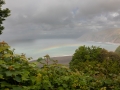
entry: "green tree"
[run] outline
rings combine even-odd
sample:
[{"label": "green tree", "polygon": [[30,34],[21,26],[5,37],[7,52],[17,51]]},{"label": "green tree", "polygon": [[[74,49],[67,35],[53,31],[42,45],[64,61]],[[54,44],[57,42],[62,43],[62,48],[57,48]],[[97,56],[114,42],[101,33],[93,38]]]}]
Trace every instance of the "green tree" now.
[{"label": "green tree", "polygon": [[109,52],[108,55],[109,53],[109,58],[110,60],[115,61],[115,60],[120,62],[120,55],[114,52]]},{"label": "green tree", "polygon": [[75,52],[72,58],[72,61],[76,60],[76,59],[80,61],[84,61],[89,60],[89,61],[93,60],[97,60],[99,55],[100,55],[103,49],[99,47],[94,46],[88,47],[84,45],[85,46],[80,46]]},{"label": "green tree", "polygon": [[115,51],[115,53],[119,54],[120,56],[120,46],[118,46]]},{"label": "green tree", "polygon": [[[28,57],[27,59],[24,54],[20,55],[15,54],[14,51],[15,50],[11,50],[9,45],[6,42],[2,41],[4,42],[0,42],[0,90],[39,90],[35,88],[39,87],[40,86],[35,86],[37,82],[37,81],[34,80],[39,79],[37,77],[39,73],[38,72],[37,66],[33,63],[29,63],[28,61]],[[31,87],[35,89],[30,89],[28,88],[32,88]],[[26,89],[23,89],[24,88]]]},{"label": "green tree", "polygon": [[78,68],[79,68],[80,65],[79,65],[81,62],[92,61],[104,62],[102,61],[108,58],[108,51],[102,48],[94,46],[88,47],[84,45],[85,46],[80,46],[75,52],[72,58],[72,59],[69,64],[70,64],[70,66],[71,70],[74,66]]},{"label": "green tree", "polygon": [[[46,55],[44,61],[45,59],[46,64],[47,65],[42,68],[38,68],[34,62],[28,62],[29,58],[28,60],[25,56],[25,54],[19,55],[15,54],[14,51],[15,50],[11,50],[9,45],[5,42],[3,41],[4,42],[0,42],[0,90],[120,90],[120,65],[116,61],[115,63],[111,62],[112,60],[109,62],[105,60],[104,60],[103,64],[102,64],[97,61],[89,61],[78,63],[80,64],[79,69],[81,71],[77,71],[75,72],[71,70],[66,66],[59,64],[55,63],[57,64],[49,64],[50,59],[49,55]],[[40,63],[42,59],[40,58],[38,60]],[[44,64],[45,63],[41,64],[44,65]]]},{"label": "green tree", "polygon": [[8,8],[2,9],[2,5],[6,3],[5,2],[4,0],[0,0],[0,34],[2,34],[2,30],[4,29],[4,26],[2,26],[3,22],[7,16],[8,17],[10,14],[10,10]]}]

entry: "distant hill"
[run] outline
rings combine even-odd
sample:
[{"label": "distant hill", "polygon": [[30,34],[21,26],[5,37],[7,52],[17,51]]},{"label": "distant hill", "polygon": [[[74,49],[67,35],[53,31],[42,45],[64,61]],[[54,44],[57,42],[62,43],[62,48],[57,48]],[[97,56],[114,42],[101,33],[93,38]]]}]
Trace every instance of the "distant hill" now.
[{"label": "distant hill", "polygon": [[68,63],[72,60],[72,56],[63,56],[59,57],[52,57],[53,60],[58,60],[58,63],[63,64],[70,64]]},{"label": "distant hill", "polygon": [[107,42],[116,43],[120,43],[120,29],[116,29],[114,30],[104,30],[93,32],[91,32],[84,34],[77,39],[80,41],[90,41],[103,42]]},{"label": "distant hill", "polygon": [[[65,65],[69,65],[69,63],[72,59],[72,56],[61,56],[57,57],[51,57],[51,59],[56,60],[58,60],[58,63],[61,64]],[[29,61],[32,62],[36,62],[36,60],[31,60],[33,61]]]}]

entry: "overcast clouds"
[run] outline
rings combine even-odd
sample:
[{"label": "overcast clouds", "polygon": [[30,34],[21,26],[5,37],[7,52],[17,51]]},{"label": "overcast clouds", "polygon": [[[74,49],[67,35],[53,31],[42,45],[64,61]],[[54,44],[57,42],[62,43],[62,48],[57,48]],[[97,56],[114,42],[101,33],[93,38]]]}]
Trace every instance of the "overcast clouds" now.
[{"label": "overcast clouds", "polygon": [[119,28],[120,24],[120,14],[119,16],[120,10],[120,0],[4,0],[6,1],[6,3],[4,7],[8,7],[11,11],[11,15],[9,18],[8,17],[4,23],[5,29],[0,37],[4,40],[10,41],[15,43],[22,42],[30,42],[41,39],[46,38],[75,38],[79,37],[82,33],[92,31],[99,30],[103,30],[109,28]]}]

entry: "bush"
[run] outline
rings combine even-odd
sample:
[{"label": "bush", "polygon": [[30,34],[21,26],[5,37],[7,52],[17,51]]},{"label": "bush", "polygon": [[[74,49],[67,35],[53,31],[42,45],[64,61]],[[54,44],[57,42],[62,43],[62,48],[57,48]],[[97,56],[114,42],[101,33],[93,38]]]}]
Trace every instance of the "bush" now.
[{"label": "bush", "polygon": [[119,64],[120,62],[120,55],[115,52],[108,52],[109,59],[113,61],[118,61]]},{"label": "bush", "polygon": [[[43,67],[42,68],[38,68],[37,65],[32,62],[29,63],[27,58],[26,58],[24,54],[20,55],[16,55],[10,48],[8,44],[4,42],[0,42],[0,90],[105,90],[103,89],[110,90],[119,90],[120,88],[120,75],[112,74],[111,73],[107,78],[105,74],[98,74],[98,72],[100,73],[105,70],[103,69],[102,71],[102,66],[97,65],[97,66],[95,69],[94,66],[95,66],[97,62],[94,62],[93,66],[92,66],[86,65],[89,64],[93,65],[91,64],[93,63],[89,61],[83,65],[87,66],[84,69],[80,71],[76,70],[75,72],[70,70],[67,66],[64,66],[60,64],[58,64],[56,60],[50,60],[50,58],[48,54],[47,56],[46,54],[45,59],[39,58],[38,61],[38,65],[41,64],[42,64]],[[49,60],[54,62],[49,64]],[[87,72],[85,71],[89,71],[89,73]],[[91,71],[94,70],[95,72]],[[104,63],[103,67],[105,65]]]},{"label": "bush", "polygon": [[[78,48],[75,52],[69,65],[69,66],[71,70],[76,72],[76,70],[77,70],[84,73],[85,75],[89,75],[91,77],[89,78],[94,78],[94,80],[92,79],[94,81],[89,81],[87,82],[91,82],[90,85],[90,87],[93,87],[92,90],[96,90],[98,87],[100,90],[101,85],[102,86],[101,90],[119,90],[120,88],[120,84],[118,84],[120,79],[119,74],[120,76],[120,56],[117,54],[113,52],[108,52],[107,50],[97,47],[94,46],[90,47],[88,47],[82,46]],[[94,82],[95,86],[92,86]],[[90,90],[92,89],[90,88],[89,88]],[[95,85],[98,84],[100,85]],[[95,81],[96,80],[98,81]],[[112,82],[113,81],[115,82]],[[96,86],[96,89],[95,88]],[[113,87],[115,88],[112,88]]]},{"label": "bush", "polygon": [[88,47],[84,46],[80,46],[75,52],[73,55],[72,59],[69,64],[71,69],[73,69],[74,66],[74,68],[79,70],[81,67],[79,67],[82,62],[91,61],[97,61],[98,63],[102,63],[106,60],[109,60],[111,62],[112,59],[113,63],[115,61],[119,62],[117,63],[120,64],[120,56],[117,54],[113,52],[109,52],[106,50],[102,48],[94,46]]},{"label": "bush", "polygon": [[38,71],[37,72],[37,67],[34,67],[36,66],[32,63],[29,63],[27,58],[26,58],[24,54],[20,55],[13,54],[15,53],[11,50],[10,51],[10,47],[7,43],[3,42],[0,42],[0,90],[6,90],[4,89],[11,90],[19,90],[23,89],[22,90],[26,87],[29,88],[35,85],[36,82],[35,81]]},{"label": "bush", "polygon": [[[110,74],[108,78],[106,75],[106,71],[102,70],[102,66],[98,65],[98,64],[96,65],[97,62],[92,62],[88,61],[87,63],[83,62],[86,67],[84,67],[84,69],[80,71],[76,70],[75,71],[75,72],[70,70],[68,67],[58,64],[45,65],[44,63],[44,66],[40,71],[42,78],[40,79],[41,83],[40,81],[39,86],[42,88],[39,90],[98,90],[102,89],[111,90],[120,89],[120,79],[119,75],[117,76],[114,74]],[[103,73],[104,71],[105,73],[105,74]]]},{"label": "bush", "polygon": [[[72,59],[70,63],[70,65],[71,67],[71,63],[73,65],[72,63],[78,64],[76,63],[80,62],[84,62],[88,60],[91,61],[96,60],[100,61],[105,59],[106,58],[106,54],[105,54],[107,51],[106,50],[99,47],[94,46],[88,47],[84,46],[80,46],[77,50],[76,48],[75,54],[74,52]],[[103,54],[102,55],[103,52],[105,53]]]},{"label": "bush", "polygon": [[120,46],[118,46],[115,51],[115,54],[116,52],[119,56],[120,54]]}]

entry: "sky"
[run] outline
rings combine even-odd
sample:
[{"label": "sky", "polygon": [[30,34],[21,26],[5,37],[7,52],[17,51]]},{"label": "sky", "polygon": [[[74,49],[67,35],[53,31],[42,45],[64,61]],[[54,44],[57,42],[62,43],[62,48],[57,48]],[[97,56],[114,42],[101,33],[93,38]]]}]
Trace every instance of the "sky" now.
[{"label": "sky", "polygon": [[[109,29],[114,28],[120,28],[120,0],[5,0],[6,4],[2,7],[4,8],[8,7],[11,11],[11,16],[7,18],[6,19],[3,23],[4,23],[5,28],[2,35],[0,35],[0,41],[5,41],[13,47],[15,47],[20,50],[22,50],[21,48],[25,46],[26,44],[26,46],[23,50],[26,48],[30,49],[34,47],[35,49],[35,44],[39,41],[42,43],[38,43],[43,46],[46,44],[40,40],[52,39],[57,40],[66,39],[66,40],[70,39],[75,40],[81,36],[83,34],[87,32],[92,32],[96,31]],[[66,41],[61,42],[61,43],[65,42],[66,44]],[[48,45],[51,43],[47,43]]]}]

